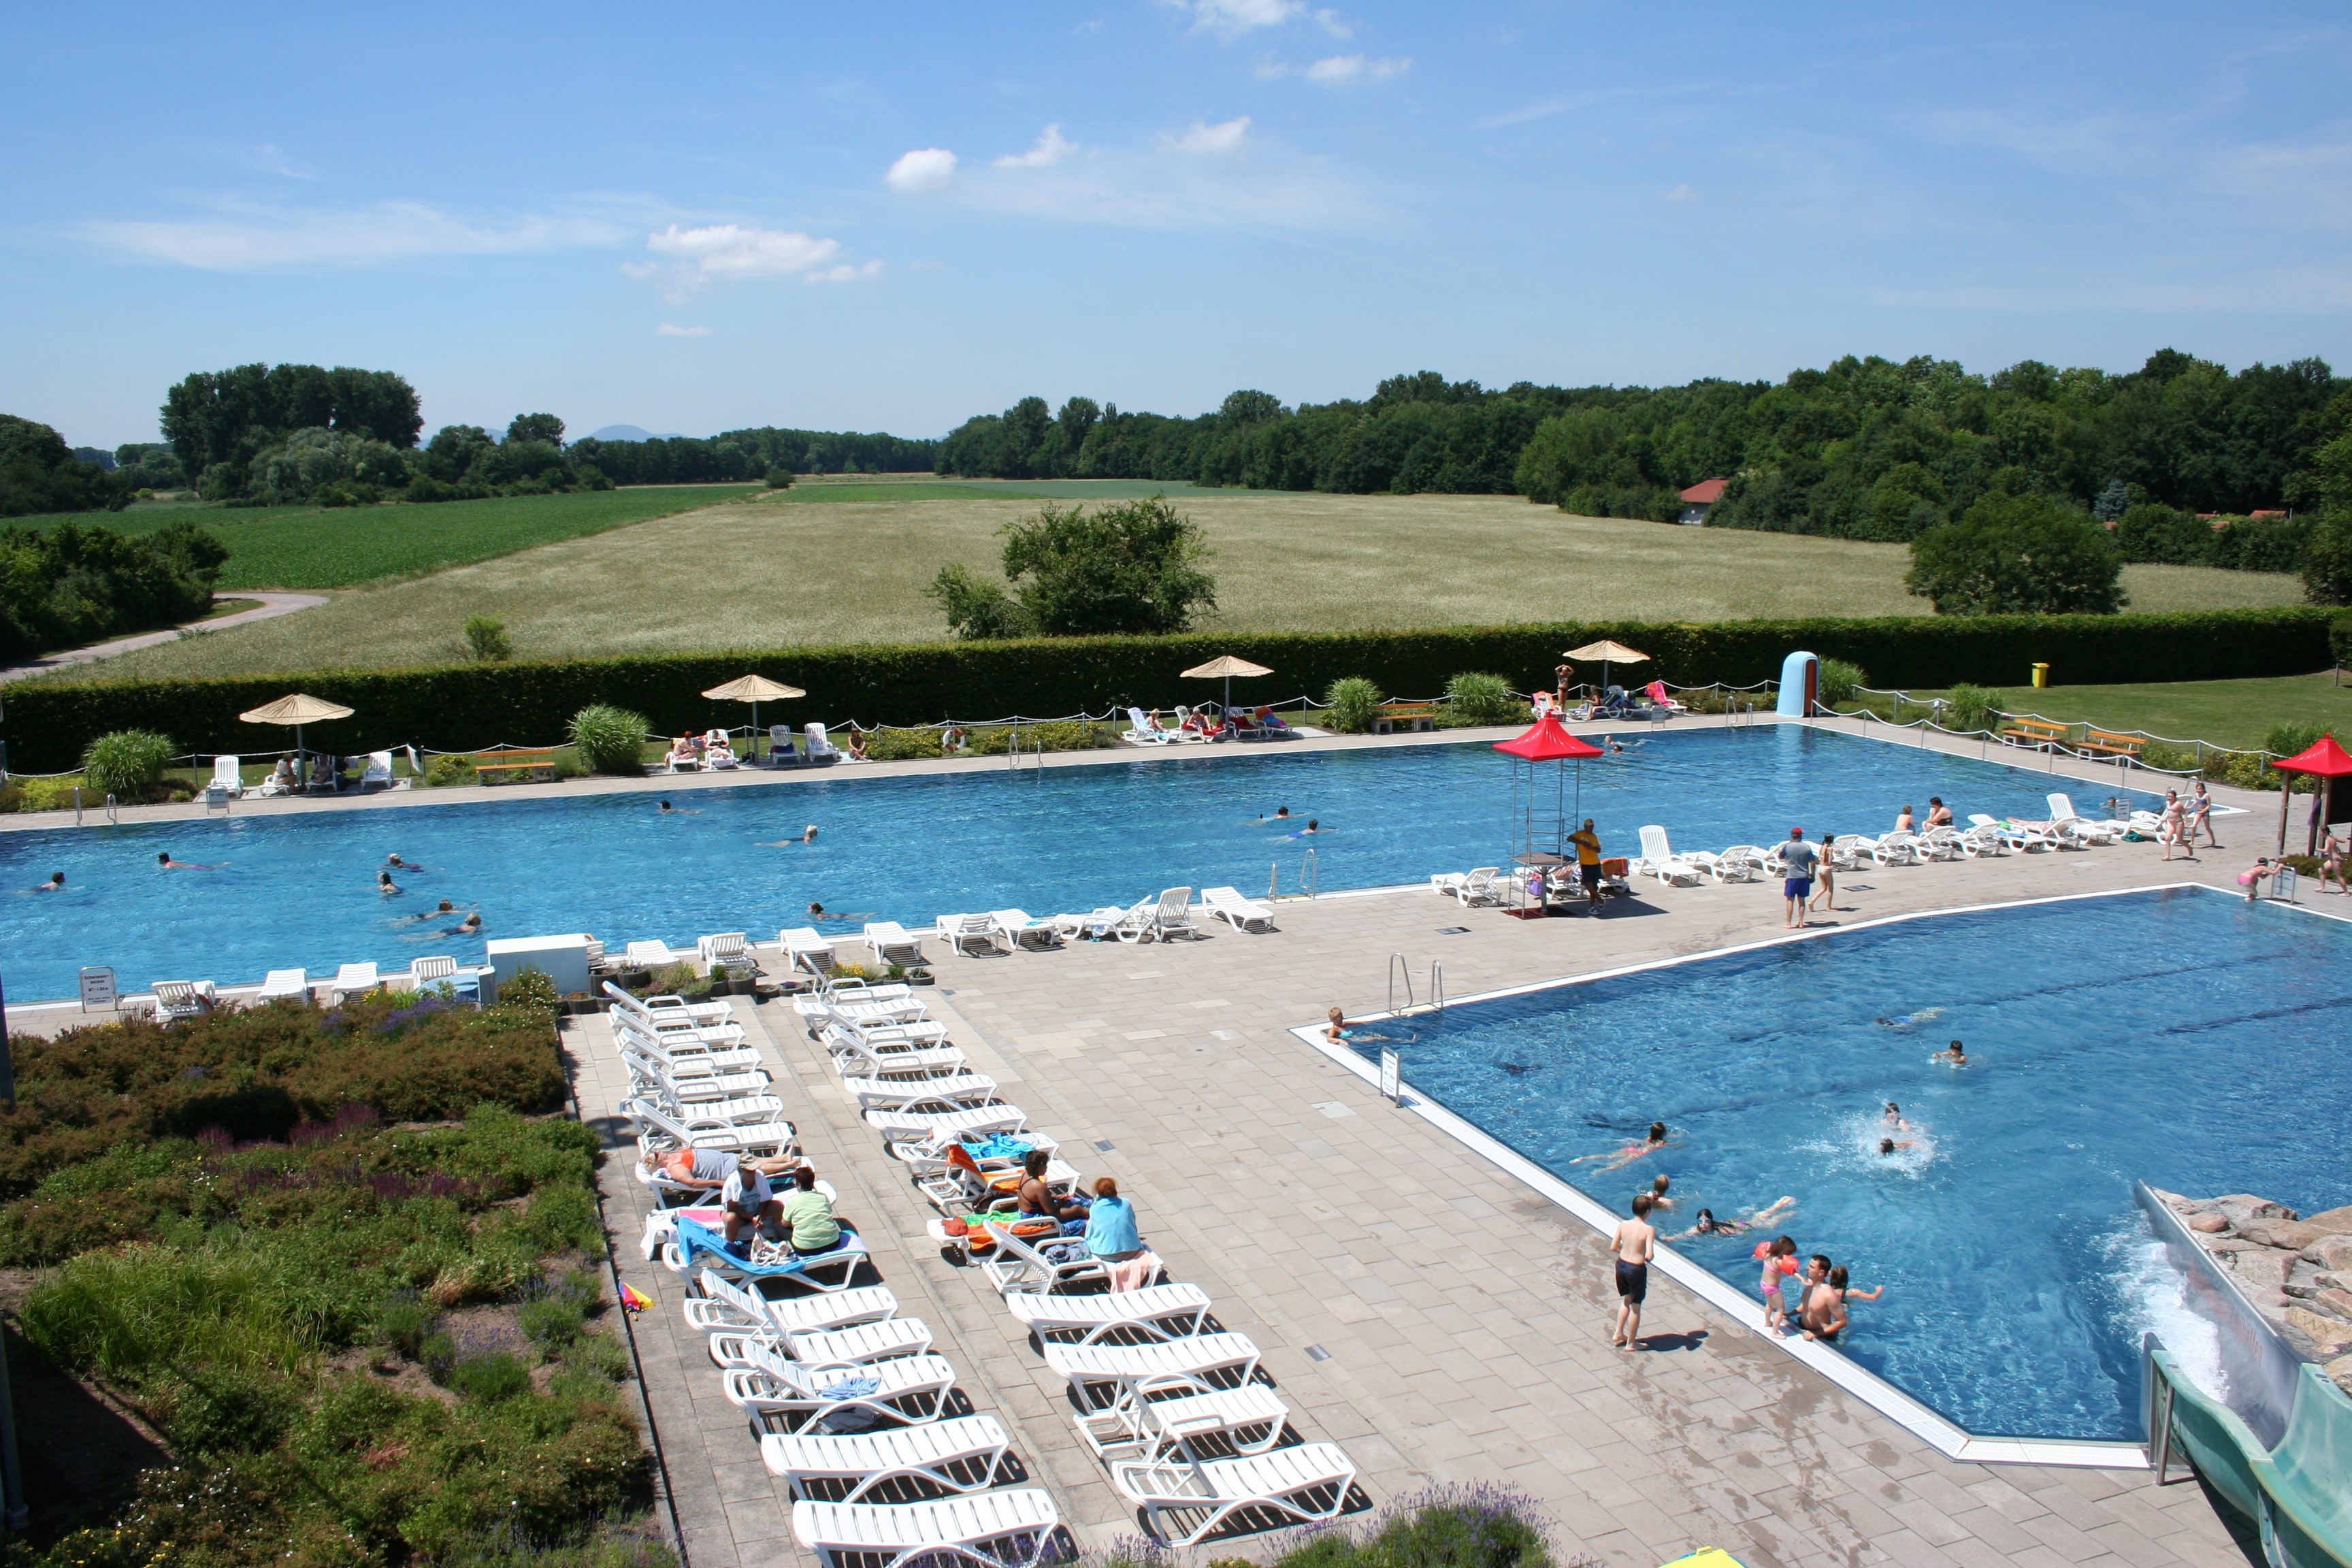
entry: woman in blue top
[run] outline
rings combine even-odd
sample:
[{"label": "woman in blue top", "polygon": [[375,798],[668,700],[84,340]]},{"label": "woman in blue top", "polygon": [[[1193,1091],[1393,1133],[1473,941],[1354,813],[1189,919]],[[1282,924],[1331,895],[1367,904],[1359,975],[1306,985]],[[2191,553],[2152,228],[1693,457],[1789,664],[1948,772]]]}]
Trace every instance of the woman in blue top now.
[{"label": "woman in blue top", "polygon": [[1107,1269],[1109,1291],[1118,1293],[1140,1289],[1159,1269],[1159,1261],[1141,1243],[1132,1204],[1119,1197],[1115,1179],[1106,1175],[1095,1183],[1096,1200],[1089,1212],[1085,1237],[1087,1252]]}]

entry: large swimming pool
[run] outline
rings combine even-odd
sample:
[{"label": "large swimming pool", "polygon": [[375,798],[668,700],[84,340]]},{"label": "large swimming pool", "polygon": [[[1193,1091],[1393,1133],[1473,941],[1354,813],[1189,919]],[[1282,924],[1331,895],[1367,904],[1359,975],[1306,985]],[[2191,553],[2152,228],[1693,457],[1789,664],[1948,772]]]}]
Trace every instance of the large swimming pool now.
[{"label": "large swimming pool", "polygon": [[[1394,884],[1502,858],[1511,794],[1507,763],[1484,743],[1204,757],[1146,756],[1126,763],[1019,772],[987,764],[930,776],[873,777],[844,766],[815,779],[699,791],[681,778],[667,816],[645,794],[513,799],[489,803],[0,834],[0,940],[8,993],[20,999],[73,995],[79,966],[111,965],[127,989],[160,977],[253,982],[271,968],[373,960],[403,967],[420,951],[478,959],[483,942],[452,935],[457,919],[422,919],[443,899],[484,914],[488,937],[588,931],[611,942],[656,936],[684,946],[703,932],[799,925],[812,900],[838,913],[837,932],[877,916],[924,924],[941,913],[1019,906],[1037,915],[1133,901],[1169,885],[1234,885],[1261,894],[1278,868],[1284,892],[1296,891],[1309,847],[1321,891]],[[2051,780],[2033,771],[1789,726],[1654,733],[1635,750],[1583,764],[1582,799],[1612,854],[1633,853],[1640,825],[1662,822],[1682,849],[1775,840],[1800,823],[1809,833],[1883,830],[1900,805],[1939,795],[1958,811],[2042,817]],[[376,870],[392,852],[429,868],[389,897],[375,891]],[[63,894],[26,891],[57,869],[68,876]],[[2077,805],[2094,815],[2109,791],[2077,788]],[[809,822],[821,827],[815,845],[780,846]],[[159,870],[160,851],[211,870]],[[1294,824],[1261,821],[1286,805]],[[1307,817],[1325,831],[1297,837]]]},{"label": "large swimming pool", "polygon": [[[1792,1194],[1795,1210],[1766,1229],[1850,1267],[1855,1286],[1885,1288],[1878,1302],[1855,1302],[1843,1352],[1977,1436],[2127,1439],[2140,1436],[2138,1340],[2151,1327],[2193,1363],[2213,1350],[2130,1194],[2134,1179],[2193,1195],[2256,1191],[2308,1213],[2352,1202],[2341,1134],[2352,1122],[2352,1079],[2341,1068],[2352,1012],[2352,925],[2190,888],[1922,918],[1457,1006],[1401,1025],[1403,1073],[1414,1088],[1617,1212],[1664,1173],[1677,1205],[1662,1232],[1684,1231],[1699,1206],[1737,1216]],[[1676,1240],[1694,1259],[1744,1292],[1757,1286],[1753,1236]],[[1590,1157],[1636,1143],[1657,1119],[1672,1130],[1666,1148],[1606,1173]],[[1968,1043],[1965,1070],[1928,1060],[1955,1037]],[[1909,1129],[1884,1124],[1892,1100]],[[1886,1135],[1912,1146],[1877,1153]]]}]

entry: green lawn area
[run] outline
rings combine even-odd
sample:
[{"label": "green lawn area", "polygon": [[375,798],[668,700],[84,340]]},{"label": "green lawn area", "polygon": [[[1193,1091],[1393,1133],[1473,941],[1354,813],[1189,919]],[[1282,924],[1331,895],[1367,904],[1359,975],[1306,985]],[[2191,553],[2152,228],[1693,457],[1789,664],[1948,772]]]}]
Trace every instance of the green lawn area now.
[{"label": "green lawn area", "polygon": [[[2003,688],[1999,705],[2011,713],[2036,714],[2064,722],[2086,721],[2105,730],[2147,731],[2165,738],[2245,749],[2260,746],[2272,727],[2293,721],[2333,726],[2339,737],[2352,736],[2352,684],[2337,687],[2330,671],[2298,677],[2119,685],[2059,686],[2039,689],[2028,686]],[[1910,695],[1923,699],[1939,694],[1916,691]]]},{"label": "green lawn area", "polygon": [[218,534],[232,552],[216,585],[222,590],[340,588],[423,574],[760,493],[758,486],[737,484],[631,487],[604,491],[327,510],[313,508],[227,509],[206,503],[142,502],[121,512],[37,516],[10,521],[41,528],[67,520],[142,535],[177,521],[194,521]]},{"label": "green lawn area", "polygon": [[1201,489],[1189,482],[1128,479],[1044,480],[998,480],[897,475],[860,476],[838,475],[799,479],[782,499],[793,503],[856,501],[880,502],[981,498],[1038,498],[1083,502],[1201,493]]}]

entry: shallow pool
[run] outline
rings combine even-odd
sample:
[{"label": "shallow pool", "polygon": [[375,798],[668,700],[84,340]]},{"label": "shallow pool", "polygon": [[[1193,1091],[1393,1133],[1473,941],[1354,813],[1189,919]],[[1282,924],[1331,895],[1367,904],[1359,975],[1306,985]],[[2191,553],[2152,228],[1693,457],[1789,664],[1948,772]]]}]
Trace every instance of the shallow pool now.
[{"label": "shallow pool", "polygon": [[[1407,1035],[1402,1070],[1413,1087],[1619,1213],[1662,1173],[1677,1205],[1661,1232],[1686,1230],[1699,1206],[1735,1217],[1791,1194],[1796,1208],[1759,1234],[1790,1234],[1803,1257],[1825,1252],[1884,1299],[1853,1304],[1844,1352],[1978,1436],[2128,1439],[2139,1436],[2139,1335],[2151,1326],[2190,1359],[2210,1350],[2130,1194],[2133,1180],[2197,1195],[2257,1191],[2307,1213],[2352,1202],[2352,1163],[2343,1156],[2352,1091],[2341,1061],[2352,1018],[2352,925],[2200,889],[2170,889],[1923,918],[1454,1007]],[[1754,1292],[1753,1236],[1675,1242],[1723,1280]],[[1672,1129],[1666,1148],[1609,1173],[1590,1159],[1639,1141],[1654,1119]],[[1972,1062],[1962,1070],[1928,1060],[1958,1037]],[[1885,1124],[1890,1100],[1908,1128]]]},{"label": "shallow pool", "polygon": [[[1258,896],[1278,870],[1283,892],[1297,891],[1310,847],[1322,891],[1405,882],[1501,859],[1508,848],[1509,772],[1486,744],[1186,757],[1014,773],[987,763],[937,776],[873,777],[852,766],[776,785],[701,789],[680,778],[667,816],[645,794],[533,798],[524,786],[501,802],[0,834],[0,946],[8,994],[21,1000],[73,995],[79,965],[110,965],[127,990],[161,977],[254,982],[270,968],[373,960],[403,968],[420,951],[478,960],[483,941],[452,935],[457,918],[423,919],[442,900],[483,913],[488,937],[589,931],[610,942],[656,936],[688,947],[698,934],[740,929],[769,938],[818,900],[842,918],[821,925],[843,932],[875,916],[926,924],[939,914],[1017,906],[1039,915],[1134,901],[1170,885],[1233,885]],[[1654,733],[1634,750],[1582,765],[1582,800],[1612,854],[1634,853],[1641,824],[1664,823],[1681,849],[1771,842],[1800,823],[1809,834],[1884,830],[1900,805],[1940,795],[1959,812],[2043,817],[2052,780],[2034,771],[1789,726]],[[394,851],[429,868],[380,896],[374,874]],[[2075,804],[2095,816],[2108,792],[2076,786]],[[26,891],[57,869],[68,875],[63,894]],[[211,869],[159,870],[160,851]],[[810,822],[821,828],[814,845],[781,845]],[[1287,805],[1294,823],[1260,820]],[[1299,837],[1308,817],[1326,831]]]}]

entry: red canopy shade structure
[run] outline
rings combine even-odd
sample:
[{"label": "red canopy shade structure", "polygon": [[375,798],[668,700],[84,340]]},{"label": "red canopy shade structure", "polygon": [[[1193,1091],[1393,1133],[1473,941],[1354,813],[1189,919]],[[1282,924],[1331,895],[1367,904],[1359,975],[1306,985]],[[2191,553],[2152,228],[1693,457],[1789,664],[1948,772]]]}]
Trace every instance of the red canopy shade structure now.
[{"label": "red canopy shade structure", "polygon": [[[1566,762],[1576,760],[1579,766],[1577,808],[1580,810],[1580,761],[1603,754],[1600,749],[1569,733],[1555,712],[1547,712],[1521,735],[1495,744],[1495,750],[1530,764],[1523,794],[1517,767],[1513,771],[1513,827],[1512,863],[1514,867],[1550,867],[1567,862],[1567,841],[1576,812],[1567,805]],[[1529,897],[1523,877],[1515,874],[1512,879],[1514,904],[1532,904],[1536,912],[1542,910],[1540,896]],[[1554,787],[1548,815],[1540,788],[1540,768],[1546,762],[1554,765]]]},{"label": "red canopy shade structure", "polygon": [[[2318,827],[2323,819],[2333,820],[2333,813],[2326,808],[2332,804],[2333,780],[2352,775],[2352,753],[2347,753],[2329,732],[2302,752],[2272,764],[2278,772],[2315,776],[2330,782],[2321,786],[2311,825],[2310,843],[2305,853],[2316,853]],[[2292,792],[2283,787],[2278,850],[2284,856]]]}]

